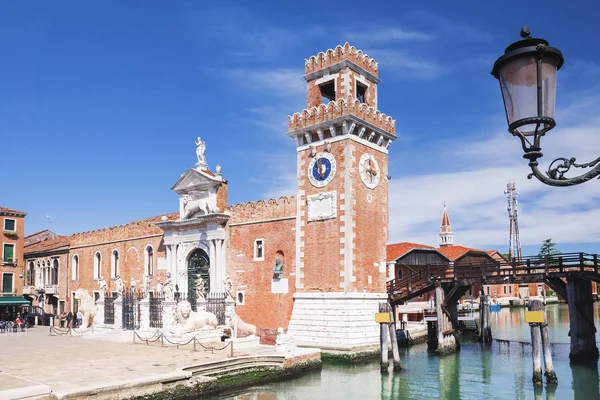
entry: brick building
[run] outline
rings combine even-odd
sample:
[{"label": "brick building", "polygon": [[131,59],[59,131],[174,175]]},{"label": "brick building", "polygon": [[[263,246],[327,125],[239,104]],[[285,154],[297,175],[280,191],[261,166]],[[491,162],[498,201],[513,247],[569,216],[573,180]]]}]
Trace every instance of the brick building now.
[{"label": "brick building", "polygon": [[24,212],[4,207],[0,207],[0,228],[2,229],[1,246],[2,255],[0,266],[0,274],[2,278],[2,293],[11,294],[22,294],[22,280],[19,276],[23,274],[24,225],[26,213]]},{"label": "brick building", "polygon": [[296,144],[297,190],[288,197],[229,205],[227,198],[227,182],[218,165],[211,171],[205,156],[206,145],[199,137],[196,143],[196,164],[180,177],[172,188],[179,198],[179,211],[123,225],[59,238],[47,231],[32,236],[27,251],[28,266],[31,270],[27,283],[28,297],[36,303],[35,294],[43,291],[46,310],[54,313],[74,308],[73,294],[79,287],[91,294],[98,291],[98,277],[106,278],[110,291],[116,291],[115,279],[120,276],[128,287],[132,281],[141,282],[144,274],[150,275],[152,289],[169,278],[180,293],[192,291],[201,277],[207,292],[224,292],[226,279],[232,280],[237,312],[242,319],[257,326],[259,335],[272,341],[279,326],[287,328],[300,344],[345,349],[378,343],[380,329],[373,319],[379,302],[385,299],[386,263],[386,244],[388,237],[388,148],[395,139],[395,121],[377,110],[378,65],[374,60],[346,43],[305,60],[305,78],[307,85],[307,109],[288,117],[288,135]]}]

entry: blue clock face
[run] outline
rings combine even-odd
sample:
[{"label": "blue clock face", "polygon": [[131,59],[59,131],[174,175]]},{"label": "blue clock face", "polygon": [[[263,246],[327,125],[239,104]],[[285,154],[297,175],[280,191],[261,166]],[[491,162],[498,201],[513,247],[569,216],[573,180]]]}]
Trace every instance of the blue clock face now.
[{"label": "blue clock face", "polygon": [[336,161],[333,155],[328,152],[321,152],[313,157],[309,164],[307,173],[309,180],[313,186],[320,188],[325,186],[333,179],[336,172]]},{"label": "blue clock face", "polygon": [[313,178],[317,181],[324,181],[331,175],[332,168],[330,160],[324,157],[319,157],[314,163],[312,170],[312,174]]}]

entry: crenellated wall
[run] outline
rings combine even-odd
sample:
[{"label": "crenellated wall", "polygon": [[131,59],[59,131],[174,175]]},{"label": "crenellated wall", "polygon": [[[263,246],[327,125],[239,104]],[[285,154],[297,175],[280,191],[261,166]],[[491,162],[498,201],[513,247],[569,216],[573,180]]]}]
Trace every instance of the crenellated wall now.
[{"label": "crenellated wall", "polygon": [[[73,234],[70,238],[71,247],[98,244],[139,237],[154,235],[162,235],[163,231],[155,224],[162,221],[162,215],[136,221],[126,224],[85,232]],[[164,214],[170,220],[177,220],[179,217],[179,212]]]},{"label": "crenellated wall", "polygon": [[288,117],[288,131],[291,132],[303,128],[308,127],[340,117],[352,114],[390,133],[395,135],[396,121],[392,118],[381,112],[375,108],[359,101],[349,95],[348,97],[329,102],[327,105],[323,104],[309,108]]},{"label": "crenellated wall", "polygon": [[347,42],[342,46],[338,45],[335,49],[330,49],[325,52],[320,52],[315,56],[311,56],[309,59],[305,60],[305,74],[308,74],[330,66],[345,60],[351,61],[370,73],[378,77],[378,64],[375,60],[353,46],[352,46]]},{"label": "crenellated wall", "polygon": [[229,206],[228,210],[231,214],[229,225],[233,224],[282,218],[287,217],[294,217],[296,213],[296,196],[287,197],[283,196],[278,199],[270,199],[265,201],[261,200],[254,202],[241,203]]}]

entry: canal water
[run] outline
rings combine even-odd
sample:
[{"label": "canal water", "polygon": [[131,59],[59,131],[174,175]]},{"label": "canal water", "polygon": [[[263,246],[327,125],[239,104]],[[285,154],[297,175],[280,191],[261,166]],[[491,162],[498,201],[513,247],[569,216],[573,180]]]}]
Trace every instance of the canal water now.
[{"label": "canal water", "polygon": [[[457,354],[441,357],[429,354],[425,343],[406,349],[400,349],[403,369],[400,373],[380,373],[378,361],[354,365],[324,364],[322,370],[308,373],[298,378],[245,389],[217,398],[232,400],[251,400],[384,399],[551,399],[561,400],[568,399],[588,400],[600,399],[598,365],[587,366],[569,365],[569,322],[567,305],[547,305],[550,338],[553,345],[553,360],[559,383],[555,389],[547,387],[534,389],[531,379],[532,373],[531,346],[515,343],[507,344],[494,341],[492,345],[484,346],[467,337],[463,337],[461,351]],[[529,327],[524,321],[524,308],[504,308],[491,314],[492,333],[495,338],[507,340],[530,342]],[[594,311],[596,327],[599,327],[599,311],[597,305]]]}]

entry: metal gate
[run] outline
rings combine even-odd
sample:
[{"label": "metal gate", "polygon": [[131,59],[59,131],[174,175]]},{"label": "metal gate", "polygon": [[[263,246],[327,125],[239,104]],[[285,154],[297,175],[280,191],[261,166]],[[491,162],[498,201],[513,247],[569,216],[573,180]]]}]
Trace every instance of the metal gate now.
[{"label": "metal gate", "polygon": [[139,296],[136,295],[136,293],[127,292],[123,293],[122,300],[122,306],[123,328],[128,330],[132,330],[139,329],[140,323]]},{"label": "metal gate", "polygon": [[209,292],[207,298],[206,311],[210,312],[216,315],[219,325],[225,324],[226,297],[226,293],[222,292]]},{"label": "metal gate", "polygon": [[162,328],[163,326],[162,316],[163,312],[162,304],[164,297],[151,296],[149,299],[149,307],[150,311],[149,316],[149,326],[152,328]]},{"label": "metal gate", "polygon": [[106,297],[104,301],[104,324],[110,324],[110,325],[114,324],[114,298],[112,297]]}]

